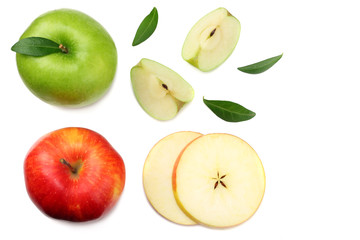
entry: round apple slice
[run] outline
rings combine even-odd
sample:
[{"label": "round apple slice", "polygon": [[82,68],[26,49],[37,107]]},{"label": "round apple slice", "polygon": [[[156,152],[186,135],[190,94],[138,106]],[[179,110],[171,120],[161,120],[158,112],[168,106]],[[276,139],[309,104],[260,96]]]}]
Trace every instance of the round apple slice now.
[{"label": "round apple slice", "polygon": [[265,189],[265,176],[263,167],[261,161],[256,153],[246,142],[239,138],[228,134],[209,134],[198,138],[191,142],[182,152],[179,156],[174,166],[172,183],[173,187],[174,195],[179,206],[187,215],[195,221],[201,224],[213,227],[229,227],[237,225],[247,220],[256,212],[262,200]]},{"label": "round apple slice", "polygon": [[187,144],[198,137],[199,137],[203,134],[187,131],[174,133],[162,139],[153,147],[148,155],[144,165],[143,174],[143,182],[145,193],[150,203],[157,212],[164,217],[169,220],[176,223],[186,225],[194,225],[196,223],[186,216],[177,205],[172,189],[172,172],[175,161],[182,150]]}]

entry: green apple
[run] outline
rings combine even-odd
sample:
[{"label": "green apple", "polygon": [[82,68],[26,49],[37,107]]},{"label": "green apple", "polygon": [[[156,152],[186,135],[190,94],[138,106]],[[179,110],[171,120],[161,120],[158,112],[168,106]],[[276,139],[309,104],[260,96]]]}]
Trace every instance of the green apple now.
[{"label": "green apple", "polygon": [[182,106],[192,100],[194,96],[194,91],[190,84],[183,79],[180,75],[167,67],[157,62],[143,58],[138,64],[131,69],[131,80],[134,93],[137,100],[143,109],[151,116],[159,120],[169,120],[175,117]]},{"label": "green apple", "polygon": [[221,65],[232,53],[236,46],[240,35],[241,27],[240,22],[224,8],[219,8],[209,13],[198,21],[192,28],[188,34],[183,45],[182,54],[183,59],[199,69],[200,70],[205,72],[210,71]]},{"label": "green apple", "polygon": [[93,103],[102,97],[107,91],[111,85],[115,75],[117,63],[117,52],[116,47],[111,37],[105,29],[96,20],[81,12],[69,9],[60,9],[45,13],[33,21],[23,34],[20,39],[31,37],[44,37],[57,43],[67,51],[52,54],[41,57],[36,57],[24,55],[18,53],[16,57],[18,70],[23,81],[33,94],[49,104],[71,107],[81,107]]}]

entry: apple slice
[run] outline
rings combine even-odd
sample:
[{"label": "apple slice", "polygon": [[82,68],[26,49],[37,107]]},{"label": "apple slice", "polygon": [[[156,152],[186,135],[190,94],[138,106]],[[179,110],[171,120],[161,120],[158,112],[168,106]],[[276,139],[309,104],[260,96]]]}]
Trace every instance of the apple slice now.
[{"label": "apple slice", "polygon": [[231,55],[237,44],[240,35],[241,27],[240,22],[224,8],[219,8],[209,13],[198,21],[192,28],[188,34],[183,45],[182,54],[183,59],[199,69],[200,70],[206,72],[214,69],[220,65]]},{"label": "apple slice", "polygon": [[172,180],[174,195],[179,206],[187,215],[195,221],[202,224],[213,227],[229,227],[237,225],[249,219],[257,210],[262,200],[265,189],[265,176],[263,166],[256,152],[245,142],[239,138],[228,134],[209,134],[200,137],[191,142],[182,152],[179,156],[174,166]]},{"label": "apple slice", "polygon": [[143,58],[139,63],[131,69],[131,78],[133,90],[138,102],[145,111],[151,116],[159,120],[169,120],[175,117],[182,106],[192,100],[194,96],[194,91],[190,84],[185,81],[181,76],[172,70],[161,64],[151,60]]},{"label": "apple slice", "polygon": [[198,137],[199,137],[203,134],[189,131],[182,132],[176,132],[162,139],[153,147],[148,155],[144,165],[143,174],[143,182],[145,193],[150,203],[157,212],[164,217],[169,220],[176,223],[186,225],[192,225],[197,224],[184,214],[177,204],[172,189],[172,172],[175,161],[182,150],[187,144]]}]

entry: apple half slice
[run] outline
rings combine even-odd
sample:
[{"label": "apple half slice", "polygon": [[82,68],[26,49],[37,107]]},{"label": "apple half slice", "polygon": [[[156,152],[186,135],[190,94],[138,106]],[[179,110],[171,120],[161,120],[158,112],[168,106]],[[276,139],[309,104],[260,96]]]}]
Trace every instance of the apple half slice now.
[{"label": "apple half slice", "polygon": [[186,216],[182,210],[180,209],[175,200],[172,188],[172,172],[175,161],[182,150],[187,144],[198,137],[199,137],[203,134],[189,131],[185,131],[181,132],[177,132],[169,135],[161,140],[152,148],[147,157],[144,165],[143,174],[143,184],[145,193],[150,203],[158,213],[167,219],[173,222],[184,225],[194,225],[196,223]]},{"label": "apple half slice", "polygon": [[159,120],[169,120],[175,117],[182,106],[192,100],[194,96],[194,91],[190,84],[183,79],[180,75],[160,63],[147,59],[143,58],[139,63],[131,69],[131,79],[133,90],[137,100],[143,109],[151,116]]},{"label": "apple half slice", "polygon": [[249,219],[257,210],[262,200],[265,189],[265,176],[262,164],[257,154],[246,142],[239,138],[228,134],[209,134],[200,137],[191,142],[182,152],[179,156],[174,166],[172,181],[174,194],[176,200],[180,208],[191,218],[195,221],[201,224],[213,227],[229,227],[237,225]]},{"label": "apple half slice", "polygon": [[240,35],[241,27],[240,22],[224,8],[219,8],[209,13],[198,21],[192,28],[185,39],[182,50],[182,55],[183,59],[199,69],[200,70],[205,72],[213,70],[220,65],[231,55],[237,44]]}]

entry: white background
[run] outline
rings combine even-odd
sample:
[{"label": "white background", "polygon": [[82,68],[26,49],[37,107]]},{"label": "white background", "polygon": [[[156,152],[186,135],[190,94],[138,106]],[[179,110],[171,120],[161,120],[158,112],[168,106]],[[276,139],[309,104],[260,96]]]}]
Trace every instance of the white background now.
[{"label": "white background", "polygon": [[[215,0],[167,1],[76,1],[72,0],[50,1],[13,1],[3,2],[0,11],[1,36],[0,41],[0,102],[1,106],[0,127],[0,239],[146,239],[281,239],[360,239],[360,158],[359,154],[360,132],[359,96],[360,16],[356,1],[309,0],[299,1],[274,0],[222,1]],[[189,130],[205,133],[225,132],[240,136],[256,150],[263,162],[267,179],[267,187],[261,207],[250,220],[234,228],[219,230],[200,226],[186,227],[169,222],[157,214],[148,203],[142,187],[142,168],[148,152],[158,140],[172,132]],[[51,106],[34,97],[23,83],[17,72],[15,54],[9,50],[30,23],[39,15],[47,11],[65,7],[83,11],[101,23],[113,37],[118,51],[118,69],[112,88],[102,100],[91,106],[79,109],[67,109]],[[78,224],[55,220],[44,215],[33,205],[26,192],[23,174],[23,164],[26,153],[37,139],[50,131],[69,126],[87,127],[98,132],[108,139],[123,157],[127,173],[125,189],[116,207],[104,218],[90,223]],[[143,57],[163,63],[183,76],[195,88],[195,98],[172,121],[160,122],[150,117],[139,106],[133,94],[128,71]],[[181,48],[188,31],[199,18],[220,6],[227,8],[243,24],[240,39],[231,57],[217,69],[209,73],[202,73],[181,59]],[[237,102],[257,113],[256,117],[246,122],[228,123],[216,117],[202,102],[203,95],[206,99],[228,100]],[[130,46],[138,26],[155,5],[159,12],[159,22],[156,31],[147,41],[136,47]],[[237,67],[256,62],[282,53],[283,57],[273,68],[259,75],[250,75],[237,71]]]}]

